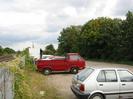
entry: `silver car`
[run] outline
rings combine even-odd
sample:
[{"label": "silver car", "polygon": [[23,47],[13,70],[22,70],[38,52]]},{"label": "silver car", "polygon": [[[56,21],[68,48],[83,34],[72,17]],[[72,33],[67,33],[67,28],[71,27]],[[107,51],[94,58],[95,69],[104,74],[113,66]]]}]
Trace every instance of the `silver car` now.
[{"label": "silver car", "polygon": [[73,77],[72,82],[71,90],[72,90],[75,95],[81,99],[133,99],[133,73],[130,71],[126,69],[120,68],[86,68]]}]

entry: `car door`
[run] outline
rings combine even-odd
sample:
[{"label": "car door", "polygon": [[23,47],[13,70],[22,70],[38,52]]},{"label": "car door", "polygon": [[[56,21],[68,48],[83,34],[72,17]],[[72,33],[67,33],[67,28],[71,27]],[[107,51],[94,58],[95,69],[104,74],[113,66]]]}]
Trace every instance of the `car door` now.
[{"label": "car door", "polygon": [[120,97],[123,98],[129,99],[133,99],[133,74],[127,70],[118,70],[118,72],[120,79]]},{"label": "car door", "polygon": [[119,83],[117,77],[116,71],[114,70],[104,70],[100,71],[100,72],[97,78],[97,80],[98,84],[97,82],[98,90],[103,92],[106,97],[106,99],[118,99],[119,97]]},{"label": "car door", "polygon": [[54,62],[52,62],[54,70],[57,71],[66,71],[68,66],[67,62],[64,58],[64,60],[55,59],[57,60],[51,60]]}]

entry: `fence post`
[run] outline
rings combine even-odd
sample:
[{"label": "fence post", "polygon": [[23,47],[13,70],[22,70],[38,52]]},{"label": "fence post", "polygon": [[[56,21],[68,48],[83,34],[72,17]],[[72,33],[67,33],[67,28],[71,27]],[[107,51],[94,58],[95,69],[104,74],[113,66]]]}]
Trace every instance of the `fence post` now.
[{"label": "fence post", "polygon": [[13,77],[12,73],[10,73],[9,69],[5,68],[0,68],[0,75],[1,73],[0,80],[0,86],[1,90],[0,88],[1,94],[0,93],[1,96],[0,97],[3,97],[1,98],[0,99],[13,99],[14,97],[13,86],[14,82],[13,81]]}]

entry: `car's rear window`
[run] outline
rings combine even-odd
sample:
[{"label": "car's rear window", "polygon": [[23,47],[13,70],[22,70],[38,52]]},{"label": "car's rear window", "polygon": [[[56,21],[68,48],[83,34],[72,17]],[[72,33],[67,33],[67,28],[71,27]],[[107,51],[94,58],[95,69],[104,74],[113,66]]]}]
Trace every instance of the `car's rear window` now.
[{"label": "car's rear window", "polygon": [[77,79],[83,82],[83,81],[95,70],[91,68],[87,68],[81,71],[81,72],[76,75]]}]

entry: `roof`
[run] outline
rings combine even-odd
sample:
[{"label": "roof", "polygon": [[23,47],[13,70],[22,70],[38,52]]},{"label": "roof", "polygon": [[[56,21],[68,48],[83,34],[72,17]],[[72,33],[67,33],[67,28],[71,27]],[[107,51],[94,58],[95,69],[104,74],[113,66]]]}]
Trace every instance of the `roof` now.
[{"label": "roof", "polygon": [[66,53],[69,55],[76,55],[80,53],[78,53]]},{"label": "roof", "polygon": [[86,68],[90,68],[100,70],[113,70],[111,69],[116,70],[127,70],[129,69],[123,68],[112,68],[106,67],[108,68],[103,67],[105,68],[97,67],[92,67],[91,68],[90,66]]}]

